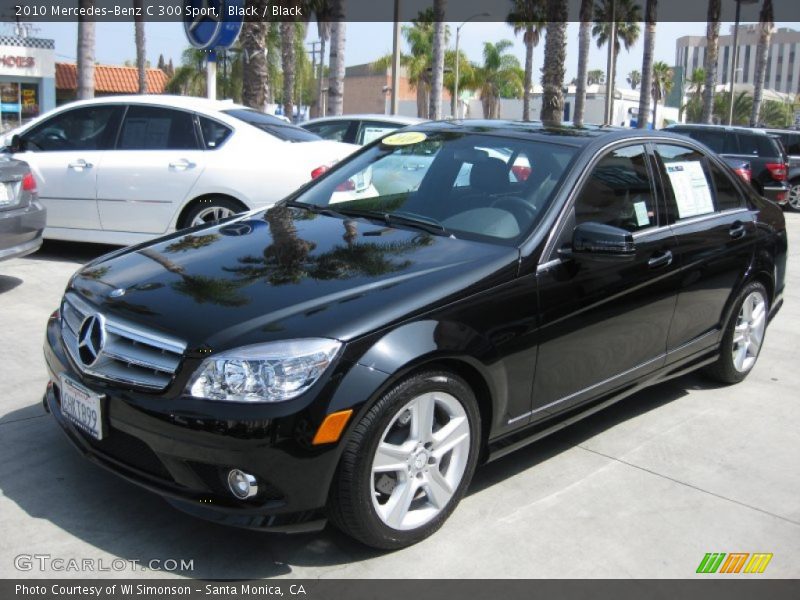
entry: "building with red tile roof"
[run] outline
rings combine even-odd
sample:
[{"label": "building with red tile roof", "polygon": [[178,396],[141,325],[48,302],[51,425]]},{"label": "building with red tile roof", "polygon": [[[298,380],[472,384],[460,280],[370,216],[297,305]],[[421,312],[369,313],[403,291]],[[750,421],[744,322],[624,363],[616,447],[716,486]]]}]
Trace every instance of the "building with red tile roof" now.
[{"label": "building with red tile roof", "polygon": [[[102,96],[125,94],[134,94],[138,92],[138,72],[136,67],[132,67],[97,64],[95,68],[95,96]],[[55,69],[56,103],[61,104],[75,99],[77,87],[77,64],[56,62]],[[164,94],[169,77],[163,70],[149,67],[146,71],[148,94]]]}]

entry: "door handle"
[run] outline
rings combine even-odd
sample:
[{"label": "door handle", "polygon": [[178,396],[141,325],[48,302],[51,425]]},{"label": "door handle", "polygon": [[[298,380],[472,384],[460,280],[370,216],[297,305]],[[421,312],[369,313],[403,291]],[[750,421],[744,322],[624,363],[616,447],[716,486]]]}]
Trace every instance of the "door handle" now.
[{"label": "door handle", "polygon": [[88,162],[83,159],[79,159],[79,160],[72,162],[68,164],[68,168],[75,170],[90,169],[93,167],[93,164]]},{"label": "door handle", "polygon": [[746,230],[744,225],[741,221],[736,221],[731,227],[729,231],[730,237],[736,239],[740,238],[746,235]]},{"label": "door handle", "polygon": [[649,259],[648,264],[648,268],[658,268],[668,266],[672,263],[673,255],[671,251],[667,250],[665,251],[656,253]]},{"label": "door handle", "polygon": [[169,163],[169,167],[173,169],[181,170],[185,170],[194,168],[197,165],[193,162],[189,161],[185,159],[181,159],[177,161],[173,161]]}]

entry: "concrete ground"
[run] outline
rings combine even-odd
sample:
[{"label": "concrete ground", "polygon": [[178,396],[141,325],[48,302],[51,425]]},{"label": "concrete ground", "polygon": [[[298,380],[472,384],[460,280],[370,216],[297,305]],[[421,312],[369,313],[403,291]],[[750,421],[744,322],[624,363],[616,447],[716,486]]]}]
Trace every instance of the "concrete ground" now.
[{"label": "concrete ground", "polygon": [[69,275],[82,263],[108,249],[88,245],[49,243],[34,256],[0,263],[0,329],[2,385],[0,408],[0,577],[164,576],[158,572],[115,571],[87,572],[15,569],[15,556],[47,553],[53,558],[101,559],[96,568],[118,568],[117,558],[145,563],[153,559],[193,560],[193,570],[178,570],[174,575],[204,578],[323,577],[348,578],[597,577],[691,577],[706,552],[767,552],[775,554],[763,577],[800,577],[800,370],[796,370],[800,336],[800,214],[787,214],[791,243],[786,303],[770,327],[758,365],[745,382],[733,387],[716,387],[697,375],[684,377],[640,393],[577,425],[480,469],[467,496],[441,531],[428,540],[406,550],[385,554],[366,549],[331,528],[317,534],[282,536],[225,528],[184,516],[156,497],[87,462],[73,450],[40,404],[46,380],[41,348],[46,318],[57,305]]}]

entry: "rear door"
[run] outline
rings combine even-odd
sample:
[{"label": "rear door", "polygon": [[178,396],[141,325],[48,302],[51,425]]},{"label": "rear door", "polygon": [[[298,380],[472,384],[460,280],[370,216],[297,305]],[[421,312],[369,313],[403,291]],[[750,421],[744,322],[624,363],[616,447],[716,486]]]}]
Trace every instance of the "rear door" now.
[{"label": "rear door", "polygon": [[545,417],[619,388],[661,367],[665,361],[667,338],[674,310],[678,286],[679,264],[674,255],[676,243],[671,228],[663,226],[654,181],[653,165],[644,144],[640,143],[610,150],[597,161],[578,193],[557,245],[569,244],[575,225],[585,222],[597,222],[622,228],[633,233],[637,255],[630,261],[579,263],[573,260],[555,259],[540,265],[537,275],[540,303],[540,341],[532,400],[533,419]]},{"label": "rear door", "polygon": [[205,167],[206,157],[200,145],[194,114],[187,111],[148,105],[130,105],[124,118],[115,149],[108,152],[97,180],[98,208],[103,229],[113,231],[153,233],[162,233],[166,231],[173,216],[184,201]]},{"label": "rear door", "polygon": [[747,205],[745,195],[736,179],[714,159],[691,147],[672,142],[655,144],[655,149],[660,181],[663,186],[667,209],[666,217],[677,240],[676,255],[683,267],[675,313],[667,342],[669,361],[678,360],[714,344],[718,341],[725,309],[743,280],[752,261],[756,238],[755,214]]}]

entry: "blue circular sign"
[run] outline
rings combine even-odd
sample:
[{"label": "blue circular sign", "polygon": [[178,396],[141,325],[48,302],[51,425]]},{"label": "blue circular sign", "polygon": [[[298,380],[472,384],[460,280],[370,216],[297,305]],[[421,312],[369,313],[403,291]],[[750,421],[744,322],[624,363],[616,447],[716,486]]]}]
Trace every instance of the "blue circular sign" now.
[{"label": "blue circular sign", "polygon": [[242,28],[244,9],[244,0],[184,0],[183,7],[183,21],[185,33],[190,44],[196,48],[203,50],[213,50],[217,48],[228,48],[235,42]]}]

